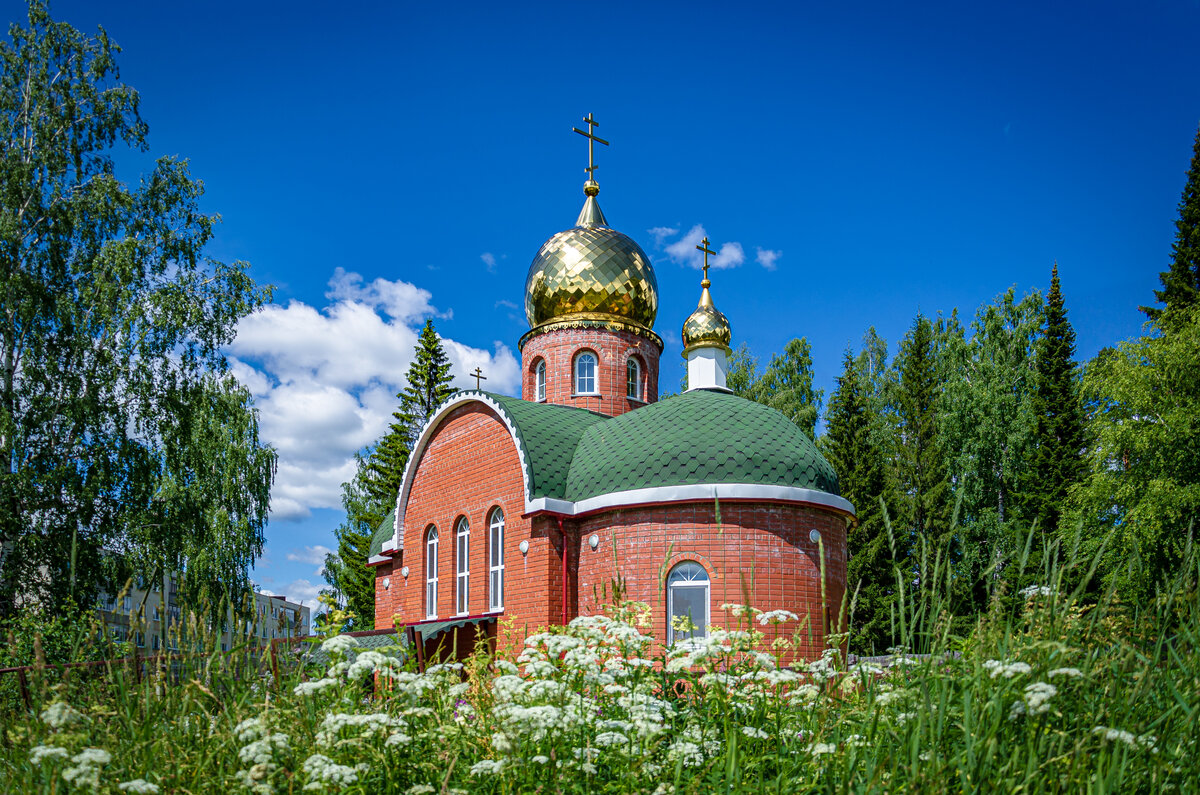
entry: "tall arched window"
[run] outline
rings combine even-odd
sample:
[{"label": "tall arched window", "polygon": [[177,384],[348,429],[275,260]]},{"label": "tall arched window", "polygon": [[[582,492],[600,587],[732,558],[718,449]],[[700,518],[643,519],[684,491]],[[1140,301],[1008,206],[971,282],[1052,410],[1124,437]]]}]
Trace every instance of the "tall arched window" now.
[{"label": "tall arched window", "polygon": [[438,532],[435,526],[431,526],[427,529],[426,538],[426,592],[425,596],[426,608],[426,618],[437,618],[438,578]]},{"label": "tall arched window", "polygon": [[595,354],[588,352],[582,352],[575,358],[575,394],[597,394],[597,380],[596,376],[597,362]]},{"label": "tall arched window", "polygon": [[538,401],[546,401],[546,364],[544,360],[540,360],[536,366],[535,371],[535,399]]},{"label": "tall arched window", "polygon": [[631,357],[627,361],[627,397],[642,401],[640,365],[636,358]]},{"label": "tall arched window", "polygon": [[456,533],[456,611],[460,616],[468,613],[469,601],[469,523],[464,516],[458,523]]},{"label": "tall arched window", "polygon": [[[709,620],[709,594],[710,586],[708,574],[702,565],[694,561],[684,561],[673,567],[667,578],[668,636],[668,645],[693,637],[706,637]],[[674,628],[686,616],[693,628],[685,630]]]},{"label": "tall arched window", "polygon": [[503,511],[498,508],[493,511],[490,519],[489,530],[489,610],[498,611],[503,609],[504,601],[504,576],[505,572],[504,551],[505,522]]}]

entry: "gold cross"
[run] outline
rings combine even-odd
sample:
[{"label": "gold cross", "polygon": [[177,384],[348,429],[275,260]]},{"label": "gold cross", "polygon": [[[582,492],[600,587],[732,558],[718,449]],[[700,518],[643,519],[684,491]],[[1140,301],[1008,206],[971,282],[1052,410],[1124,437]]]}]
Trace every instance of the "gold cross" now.
[{"label": "gold cross", "polygon": [[482,375],[481,368],[477,366],[474,372],[469,374],[475,377],[477,381],[477,390],[481,390],[481,380],[487,380],[487,377]]},{"label": "gold cross", "polygon": [[[696,249],[702,251],[704,254],[703,277],[703,282],[708,282],[708,270],[710,266],[708,262],[708,255],[718,253],[709,249],[709,238],[703,237],[701,246],[696,246]],[[708,286],[706,284],[701,286]]]},{"label": "gold cross", "polygon": [[589,166],[585,170],[588,174],[588,179],[592,180],[594,171],[599,167],[594,164],[594,143],[597,142],[605,145],[609,145],[608,141],[594,135],[594,127],[599,126],[593,117],[591,112],[583,120],[588,126],[588,131],[586,132],[577,128],[572,128],[574,132],[578,133],[589,139],[589,148],[588,152],[589,160]]}]

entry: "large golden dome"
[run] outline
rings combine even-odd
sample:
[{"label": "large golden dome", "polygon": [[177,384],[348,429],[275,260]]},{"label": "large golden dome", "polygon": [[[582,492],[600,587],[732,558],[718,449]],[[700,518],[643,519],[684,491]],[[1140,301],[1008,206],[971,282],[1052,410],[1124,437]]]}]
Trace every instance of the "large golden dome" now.
[{"label": "large golden dome", "polygon": [[656,318],[658,298],[656,277],[648,257],[638,244],[628,236],[609,227],[596,199],[598,188],[590,179],[585,186],[586,201],[575,226],[553,236],[542,245],[528,271],[525,295],[525,309],[531,328],[565,319],[615,321],[651,329]]}]

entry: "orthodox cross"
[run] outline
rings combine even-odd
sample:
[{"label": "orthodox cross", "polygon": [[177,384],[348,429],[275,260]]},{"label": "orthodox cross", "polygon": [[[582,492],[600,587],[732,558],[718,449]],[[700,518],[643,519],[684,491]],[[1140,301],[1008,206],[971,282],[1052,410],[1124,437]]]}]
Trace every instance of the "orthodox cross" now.
[{"label": "orthodox cross", "polygon": [[474,371],[475,372],[468,374],[475,377],[477,381],[477,390],[481,391],[481,380],[487,380],[487,377],[482,375],[481,368],[477,366]]},{"label": "orthodox cross", "polygon": [[589,159],[589,166],[585,170],[588,174],[588,179],[592,180],[594,171],[597,167],[594,163],[594,143],[597,142],[604,145],[609,145],[608,141],[594,135],[594,128],[600,125],[593,119],[593,114],[589,113],[582,121],[588,125],[588,131],[586,132],[577,128],[572,128],[574,132],[582,135],[589,140],[589,149],[588,153]]},{"label": "orthodox cross", "polygon": [[708,262],[708,256],[711,254],[715,256],[716,252],[709,249],[709,238],[703,237],[701,246],[696,246],[696,249],[701,251],[704,253],[703,276],[703,281],[708,283],[708,271],[710,266]]}]

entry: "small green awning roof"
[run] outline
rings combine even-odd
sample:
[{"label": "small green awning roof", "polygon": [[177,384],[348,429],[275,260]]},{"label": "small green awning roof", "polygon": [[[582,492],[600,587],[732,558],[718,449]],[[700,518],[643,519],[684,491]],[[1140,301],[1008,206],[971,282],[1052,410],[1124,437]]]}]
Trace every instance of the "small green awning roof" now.
[{"label": "small green awning roof", "polygon": [[371,539],[368,554],[368,558],[378,556],[382,554],[382,546],[385,541],[393,536],[395,529],[395,509],[394,509],[386,515],[376,529]]},{"label": "small green awning roof", "polygon": [[425,622],[413,625],[414,629],[420,634],[423,642],[427,642],[441,634],[452,631],[457,628],[471,625],[494,622],[497,617],[493,615],[483,616],[466,617],[440,621]]}]

